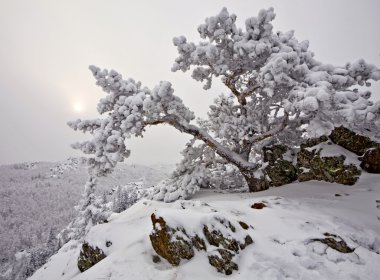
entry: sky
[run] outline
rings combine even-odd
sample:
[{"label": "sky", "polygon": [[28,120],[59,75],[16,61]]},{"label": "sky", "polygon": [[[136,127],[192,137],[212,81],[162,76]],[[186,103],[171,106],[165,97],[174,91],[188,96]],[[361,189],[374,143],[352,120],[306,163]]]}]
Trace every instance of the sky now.
[{"label": "sky", "polygon": [[[311,49],[317,59],[323,62],[338,65],[361,58],[380,67],[380,0],[320,0],[316,1],[302,0],[249,0],[194,0],[190,1],[168,0],[135,1],[123,0],[24,0],[0,1],[0,164],[30,161],[56,161],[81,154],[70,148],[70,144],[90,138],[79,132],[72,131],[65,123],[70,120],[98,117],[95,104],[105,95],[96,84],[87,66],[94,64],[102,68],[114,69],[123,74],[123,78],[132,77],[150,88],[164,79],[172,82],[175,92],[197,116],[204,117],[212,100],[225,90],[220,84],[205,93],[201,84],[191,79],[190,73],[170,72],[171,67],[177,54],[172,42],[174,36],[185,35],[190,41],[199,42],[197,27],[207,17],[215,15],[224,7],[238,16],[237,25],[243,27],[246,18],[257,15],[260,9],[274,7],[276,16],[273,29],[283,31],[295,30],[297,40],[309,40]],[[190,138],[167,126],[151,127],[142,139],[130,139],[126,145],[133,151],[127,162],[141,164],[172,163],[180,161],[180,152]],[[372,88],[374,100],[380,100],[380,86],[377,82]]]}]

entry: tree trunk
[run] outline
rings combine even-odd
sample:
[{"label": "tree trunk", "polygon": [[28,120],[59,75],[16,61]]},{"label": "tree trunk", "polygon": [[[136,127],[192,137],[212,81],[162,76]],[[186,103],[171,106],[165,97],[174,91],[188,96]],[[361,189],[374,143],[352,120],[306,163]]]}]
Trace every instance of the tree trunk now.
[{"label": "tree trunk", "polygon": [[268,189],[269,187],[269,183],[264,176],[257,178],[254,175],[254,171],[248,170],[243,170],[239,169],[245,180],[248,186],[250,192],[256,192]]}]

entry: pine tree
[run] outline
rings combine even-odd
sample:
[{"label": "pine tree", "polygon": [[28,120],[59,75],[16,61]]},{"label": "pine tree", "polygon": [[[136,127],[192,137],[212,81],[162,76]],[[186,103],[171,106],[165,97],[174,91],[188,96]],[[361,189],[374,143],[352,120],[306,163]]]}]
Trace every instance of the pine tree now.
[{"label": "pine tree", "polygon": [[91,133],[94,138],[83,143],[77,143],[72,146],[92,156],[88,161],[90,167],[98,175],[107,175],[114,169],[115,165],[129,156],[130,152],[126,147],[126,140],[132,136],[141,136],[149,126],[166,124],[194,137],[184,152],[184,160],[170,179],[161,183],[153,192],[153,197],[167,201],[188,197],[201,187],[219,184],[214,174],[222,174],[228,177],[228,182],[244,181],[251,191],[259,191],[266,188],[260,179],[263,162],[260,154],[263,147],[277,143],[296,146],[305,137],[317,137],[328,134],[337,126],[343,126],[373,137],[380,137],[380,102],[369,101],[371,93],[361,87],[370,85],[370,80],[380,80],[380,71],[376,66],[366,63],[363,59],[341,66],[321,63],[315,59],[307,41],[298,41],[292,32],[275,32],[271,23],[275,17],[274,9],[261,10],[257,17],[247,18],[244,30],[236,26],[236,16],[223,8],[219,14],[208,18],[198,28],[199,35],[204,40],[199,43],[188,42],[184,36],[174,38],[173,42],[179,52],[171,71],[192,71],[192,78],[203,83],[206,91],[212,86],[213,79],[219,78],[226,87],[227,92],[221,95],[210,107],[208,119],[195,122],[195,116],[174,93],[171,83],[163,80],[151,90],[132,79],[124,79],[118,72],[89,66],[96,82],[107,94],[98,104],[98,112],[106,116],[102,119],[69,121],[72,129]]}]

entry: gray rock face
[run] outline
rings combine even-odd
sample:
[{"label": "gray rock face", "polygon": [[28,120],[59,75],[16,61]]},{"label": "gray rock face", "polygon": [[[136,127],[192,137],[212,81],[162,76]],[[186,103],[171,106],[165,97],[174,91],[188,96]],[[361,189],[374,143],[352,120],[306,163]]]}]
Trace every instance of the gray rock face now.
[{"label": "gray rock face", "polygon": [[95,248],[91,247],[87,242],[83,243],[79,258],[77,264],[80,271],[83,272],[90,268],[105,258],[106,256],[102,250],[96,247]]}]

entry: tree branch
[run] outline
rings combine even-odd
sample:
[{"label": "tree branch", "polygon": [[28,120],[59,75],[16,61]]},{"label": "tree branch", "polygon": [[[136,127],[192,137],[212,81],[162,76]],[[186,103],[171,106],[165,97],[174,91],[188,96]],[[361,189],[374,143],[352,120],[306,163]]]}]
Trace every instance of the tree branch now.
[{"label": "tree branch", "polygon": [[260,135],[253,136],[252,139],[252,143],[257,142],[259,142],[263,140],[271,137],[277,134],[285,129],[288,123],[288,113],[285,112],[284,118],[281,124],[278,126]]},{"label": "tree branch", "polygon": [[256,169],[259,167],[257,164],[248,162],[244,159],[238,154],[234,152],[223,146],[205,131],[197,127],[179,119],[178,117],[172,115],[168,115],[158,119],[144,122],[144,126],[151,125],[168,124],[180,131],[189,134],[193,136],[197,139],[202,141],[212,149],[220,156],[230,162],[234,164],[240,169],[249,170],[251,171]]}]

